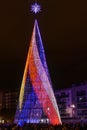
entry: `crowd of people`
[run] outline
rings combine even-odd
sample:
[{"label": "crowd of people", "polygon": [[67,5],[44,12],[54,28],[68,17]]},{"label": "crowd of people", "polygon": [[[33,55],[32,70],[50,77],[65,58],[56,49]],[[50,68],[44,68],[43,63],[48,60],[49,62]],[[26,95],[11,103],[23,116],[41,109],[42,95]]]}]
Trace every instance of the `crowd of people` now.
[{"label": "crowd of people", "polygon": [[87,123],[64,123],[61,125],[55,125],[55,126],[48,124],[30,124],[24,123],[24,125],[22,126],[20,126],[16,124],[12,124],[4,123],[5,124],[0,124],[0,130],[87,130]]}]

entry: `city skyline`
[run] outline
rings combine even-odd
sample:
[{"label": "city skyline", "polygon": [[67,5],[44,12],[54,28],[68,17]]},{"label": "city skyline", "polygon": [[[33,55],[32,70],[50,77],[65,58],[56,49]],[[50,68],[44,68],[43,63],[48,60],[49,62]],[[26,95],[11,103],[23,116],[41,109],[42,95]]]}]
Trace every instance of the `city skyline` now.
[{"label": "city skyline", "polygon": [[54,88],[57,89],[67,87],[74,83],[78,83],[87,80],[87,40],[86,36],[87,32],[87,14],[86,3],[82,3],[82,4],[75,1],[72,2],[72,4],[69,0],[67,1],[47,1],[41,0],[43,1],[37,1],[41,4],[42,12],[36,16],[33,15],[30,11],[30,5],[35,1],[29,0],[25,1],[13,1],[15,2],[10,1],[5,3],[1,1],[1,22],[0,27],[1,25],[0,36],[0,53],[1,51],[0,60],[1,58],[0,70],[1,88],[9,89],[20,88],[26,59],[29,46],[29,42],[31,37],[32,29],[35,17],[37,17],[39,25],[41,32],[42,39],[44,44],[47,61],[49,70]]}]

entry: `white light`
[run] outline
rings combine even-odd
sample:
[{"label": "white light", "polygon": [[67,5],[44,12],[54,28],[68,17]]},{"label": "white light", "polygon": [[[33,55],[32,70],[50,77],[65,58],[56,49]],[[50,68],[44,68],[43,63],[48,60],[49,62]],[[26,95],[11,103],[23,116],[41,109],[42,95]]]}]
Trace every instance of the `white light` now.
[{"label": "white light", "polygon": [[48,106],[47,110],[49,111],[50,109]]},{"label": "white light", "polygon": [[48,117],[47,120],[48,121],[49,121]]},{"label": "white light", "polygon": [[31,11],[36,14],[37,12],[38,14],[41,10],[41,6],[39,4],[35,3],[32,5],[31,6]]},{"label": "white light", "polygon": [[43,119],[41,119],[41,122],[43,122]]},{"label": "white light", "polygon": [[75,108],[75,105],[73,104],[72,103],[71,108]]},{"label": "white light", "polygon": [[2,120],[2,123],[4,123],[4,120]]},{"label": "white light", "polygon": [[82,100],[82,97],[80,97],[79,100]]}]

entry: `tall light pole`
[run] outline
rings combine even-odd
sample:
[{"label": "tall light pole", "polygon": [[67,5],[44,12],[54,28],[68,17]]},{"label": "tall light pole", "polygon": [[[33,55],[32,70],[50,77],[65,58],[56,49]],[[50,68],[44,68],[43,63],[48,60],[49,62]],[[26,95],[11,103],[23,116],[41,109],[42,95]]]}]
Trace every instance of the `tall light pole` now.
[{"label": "tall light pole", "polygon": [[70,107],[72,110],[72,117],[74,117],[75,111],[74,112],[75,106],[74,104],[71,104]]}]

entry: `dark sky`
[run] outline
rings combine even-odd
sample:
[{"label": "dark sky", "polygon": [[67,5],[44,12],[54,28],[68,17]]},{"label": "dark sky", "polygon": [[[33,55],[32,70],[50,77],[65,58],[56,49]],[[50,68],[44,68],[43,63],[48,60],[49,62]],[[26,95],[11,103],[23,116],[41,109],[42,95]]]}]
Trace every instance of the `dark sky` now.
[{"label": "dark sky", "polygon": [[42,6],[42,11],[38,16],[34,16],[30,11],[30,4],[35,1],[33,0],[16,0],[18,1],[12,0],[4,0],[0,2],[0,88],[3,89],[9,89],[20,88],[26,59],[29,45],[31,37],[34,21],[35,17],[37,17],[39,25],[46,54],[47,61],[52,81],[53,85],[53,87],[57,89],[71,86],[71,84],[75,83],[77,84],[84,81],[87,81],[87,4],[86,0],[82,1],[70,0],[39,0],[39,2]]}]

